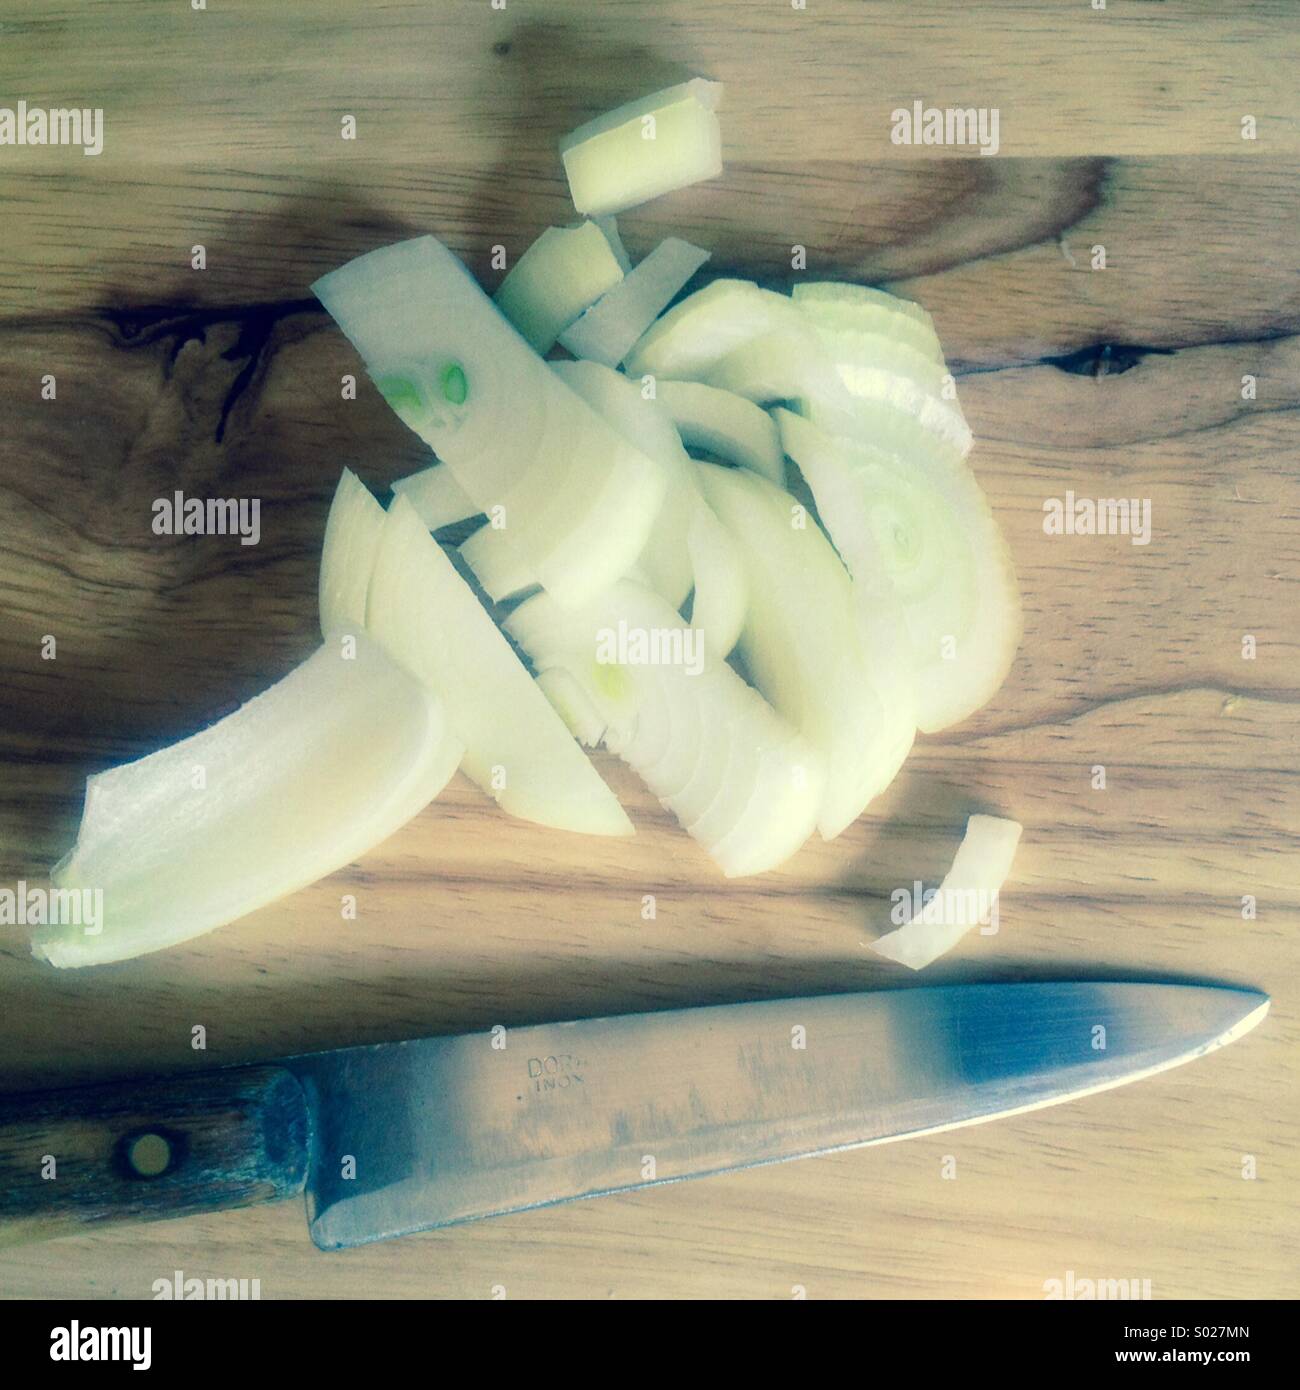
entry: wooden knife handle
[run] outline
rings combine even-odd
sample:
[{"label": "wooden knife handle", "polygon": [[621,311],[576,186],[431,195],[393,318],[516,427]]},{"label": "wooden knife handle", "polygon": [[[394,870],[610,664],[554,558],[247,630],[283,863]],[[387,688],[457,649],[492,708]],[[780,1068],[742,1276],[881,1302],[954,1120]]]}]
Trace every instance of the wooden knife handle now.
[{"label": "wooden knife handle", "polygon": [[0,1098],[0,1246],[82,1232],[106,1223],[173,1218],[279,1200],[303,1191],[308,1164],[310,1123],[305,1097],[294,1074],[278,1066],[259,1066],[205,1072],[163,1080],[117,1083]]}]

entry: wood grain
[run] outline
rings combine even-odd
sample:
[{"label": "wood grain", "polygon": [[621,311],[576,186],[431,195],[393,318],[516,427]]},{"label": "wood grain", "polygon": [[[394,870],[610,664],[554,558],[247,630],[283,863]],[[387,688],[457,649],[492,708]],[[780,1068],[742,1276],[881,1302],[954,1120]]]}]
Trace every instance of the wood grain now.
[{"label": "wood grain", "polygon": [[[789,285],[791,247],[806,246],[809,273],[892,281],[935,313],[978,444],[972,460],[1010,540],[1026,597],[1026,641],[1006,686],[979,716],[918,746],[895,785],[848,834],[759,879],[726,883],[614,759],[596,760],[638,824],[634,840],[594,843],[505,819],[461,777],[425,814],[360,863],[236,925],[164,954],[88,972],[56,973],[31,961],[21,929],[0,927],[0,1090],[266,1060],[303,1049],[625,1010],[911,984],[868,950],[896,886],[941,875],[971,810],[1013,815],[1027,826],[997,935],[969,942],[918,981],[1086,977],[1217,979],[1269,990],[1274,1011],[1251,1038],[1190,1068],[1060,1109],[931,1139],[487,1222],[330,1256],[315,1252],[296,1204],[99,1233],[0,1254],[0,1294],[145,1297],[160,1276],[260,1277],[264,1297],[352,1295],[598,1297],[1039,1297],[1052,1277],[1151,1278],[1155,1297],[1294,1297],[1300,1290],[1300,1140],[1293,1098],[1300,1031],[1300,666],[1300,290],[1300,126],[1293,78],[1299,24],[1290,5],[1011,3],[980,5],[645,3],[385,6],[365,13],[333,4],[76,6],[17,0],[0,30],[0,89],[34,103],[104,105],[105,153],[0,148],[0,880],[39,880],[74,835],[85,775],[198,728],[283,673],[315,645],[315,568],[329,495],[344,463],[377,487],[419,465],[422,451],[371,391],[344,402],[338,384],[357,359],[307,294],[311,278],[359,251],[420,230],[444,236],[486,279],[493,244],[517,254],[543,226],[571,216],[553,142],[581,119],[632,94],[695,73],[725,80],[726,176],[623,217],[634,252],[673,232],[715,249],[713,267]],[[888,111],[913,100],[1001,108],[1002,152],[996,159],[889,144]],[[261,544],[153,536],[150,501],[175,490],[262,498]],[[1042,503],[1065,494],[1150,499],[1153,539],[1044,535]],[[359,116],[359,141],[338,139],[343,112]],[[1259,140],[1241,141],[1241,115],[1258,116]]]},{"label": "wood grain", "polygon": [[0,1099],[0,1247],[92,1231],[118,1223],[166,1220],[283,1200],[302,1193],[307,1173],[310,1120],[303,1092],[293,1074],[278,1066],[227,1069],[163,1082],[138,1081],[54,1090]]}]

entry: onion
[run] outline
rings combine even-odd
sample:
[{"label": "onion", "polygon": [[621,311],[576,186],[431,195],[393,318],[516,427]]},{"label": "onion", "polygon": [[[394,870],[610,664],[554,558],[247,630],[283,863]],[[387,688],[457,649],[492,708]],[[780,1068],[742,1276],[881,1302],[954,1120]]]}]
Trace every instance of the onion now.
[{"label": "onion", "polygon": [[748,584],[740,550],[702,495],[688,525],[687,542],[693,576],[693,593],[690,624],[703,633],[710,650],[720,657],[726,657],[736,645],[743,627],[748,604]]},{"label": "onion", "polygon": [[338,483],[327,520],[318,585],[318,601],[322,635],[327,637],[333,632],[357,633],[365,629],[366,598],[384,521],[384,510],[353,472],[345,468]]},{"label": "onion", "polygon": [[933,898],[919,909],[904,925],[870,943],[874,951],[914,970],[920,970],[951,949],[975,924],[989,925],[999,893],[1010,871],[1023,827],[1015,821],[982,815],[970,816],[964,836],[950,868]]},{"label": "onion", "polygon": [[459,546],[459,553],[479,584],[494,602],[501,603],[529,589],[539,587],[536,572],[509,542],[500,530],[488,523],[473,533]]},{"label": "onion", "polygon": [[685,446],[699,448],[760,474],[778,486],[784,486],[784,459],[777,429],[768,412],[741,396],[702,383],[665,380],[656,384],[656,398],[671,417]]},{"label": "onion", "polygon": [[693,472],[693,467],[669,418],[656,401],[645,399],[639,386],[620,373],[596,362],[553,362],[554,372],[614,429],[655,460],[667,480],[664,501],[637,563],[651,585],[675,608],[682,607],[694,581],[688,541],[691,518],[702,500]]},{"label": "onion", "polygon": [[616,218],[611,215],[597,217],[592,219],[599,226],[607,241],[613,254],[624,274],[631,270],[631,261],[620,235]]},{"label": "onion", "polygon": [[560,150],[575,209],[594,217],[623,211],[662,194],[718,175],[722,172],[720,131],[716,111],[722,96],[722,84],[695,79],[622,106],[579,127],[561,141]]},{"label": "onion", "polygon": [[608,422],[659,462],[668,480],[667,496],[637,567],[648,585],[679,610],[694,586],[692,624],[702,629],[715,655],[726,656],[737,641],[747,600],[747,585],[739,552],[725,528],[720,525],[699,488],[695,470],[667,413],[656,399],[646,399],[638,385],[619,373],[593,362],[553,363],[554,370]]},{"label": "onion", "polygon": [[560,344],[577,357],[616,368],[656,318],[710,256],[708,252],[676,238],[666,238],[623,279],[559,335]]},{"label": "onion", "polygon": [[512,815],[556,828],[593,834],[632,834],[632,827],[616,798],[607,788],[494,623],[403,496],[396,497],[387,515],[368,600],[369,631],[391,656],[442,698],[449,726],[465,746],[463,768],[473,781]]},{"label": "onion", "polygon": [[497,307],[536,351],[544,354],[580,315],[622,280],[624,271],[607,235],[595,222],[587,221],[573,228],[551,227],[542,232],[511,269],[493,297]]},{"label": "onion", "polygon": [[462,746],[448,729],[441,703],[359,631],[345,641],[331,640],[285,678],[219,722],[157,753],[89,778],[77,844],[50,874],[55,889],[103,889],[105,914],[100,935],[69,926],[45,928],[34,938],[33,953],[57,966],[83,966],[127,959],[191,939],[274,901],[346,865],[389,836],[437,796],[461,760]]},{"label": "onion", "polygon": [[789,495],[751,472],[702,463],[696,466],[706,497],[742,552],[750,596],[739,650],[758,688],[825,758],[827,781],[818,823],[823,838],[832,839],[856,819],[868,802],[892,781],[911,746],[916,726],[907,682],[898,675],[898,650],[887,641],[874,640],[876,629],[863,623],[849,576],[822,533]]},{"label": "onion", "polygon": [[430,236],[373,251],[317,281],[313,289],[358,349],[381,390],[402,419],[436,451],[481,512],[503,507],[506,539],[559,602],[577,605],[606,588],[636,561],[658,512],[666,484],[660,469],[635,446],[615,433],[558,379],[500,315],[456,257]]},{"label": "onion", "polygon": [[392,491],[407,498],[427,528],[432,532],[457,524],[481,514],[478,507],[459,485],[451,471],[444,465],[433,465],[392,483]]},{"label": "onion", "polygon": [[920,305],[871,287],[839,282],[800,282],[792,288],[792,300],[820,327],[881,335],[895,343],[908,345],[941,365],[943,361],[942,349],[930,315]]},{"label": "onion", "polygon": [[786,296],[762,289],[749,280],[717,279],[674,306],[648,329],[627,358],[626,367],[630,376],[697,381],[728,353],[759,336],[786,330],[809,343],[816,342],[816,329]]},{"label": "onion", "polygon": [[[818,754],[705,644],[692,648],[691,630],[658,594],[626,581],[581,613],[563,609],[544,593],[526,601],[507,619],[506,626],[542,673],[561,668],[583,692],[589,711],[582,717],[593,726],[603,722],[605,745],[627,763],[730,877],[767,871],[787,859],[812,833],[822,799],[825,769]],[[659,644],[659,652],[693,653],[696,660],[626,660],[602,660],[603,648],[616,635]]]},{"label": "onion", "polygon": [[960,458],[925,441],[902,456],[855,441],[831,436],[797,415],[781,409],[774,412],[786,451],[798,465],[816,500],[818,513],[861,593],[865,609],[880,612],[882,590],[894,596],[901,608],[902,630],[914,678],[917,726],[933,733],[965,718],[986,703],[1005,680],[1023,630],[1019,592],[1009,550],[977,480]]}]

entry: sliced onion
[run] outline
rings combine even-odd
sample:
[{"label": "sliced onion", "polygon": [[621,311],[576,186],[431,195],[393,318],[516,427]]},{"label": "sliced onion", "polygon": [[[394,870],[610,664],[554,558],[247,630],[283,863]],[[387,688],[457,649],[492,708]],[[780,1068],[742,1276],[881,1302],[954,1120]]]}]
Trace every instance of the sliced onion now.
[{"label": "sliced onion", "polygon": [[655,319],[708,259],[709,253],[682,240],[670,237],[664,240],[629,273],[559,335],[560,344],[577,357],[615,367],[620,364]]},{"label": "sliced onion", "polygon": [[485,513],[502,506],[507,543],[526,560],[540,581],[561,603],[580,604],[624,574],[642,550],[662,501],[666,481],[656,464],[602,421],[552,373],[496,310],[457,258],[430,236],[373,251],[316,282],[315,292],[361,353],[373,377],[401,418],[438,453],[468,496]]},{"label": "sliced onion", "polygon": [[915,418],[923,427],[966,454],[973,443],[971,432],[954,394],[951,400],[943,395],[946,367],[907,345],[878,335],[837,329],[823,329],[820,335],[844,385],[855,398],[886,403]]},{"label": "sliced onion", "polygon": [[1023,827],[1015,821],[982,815],[970,816],[964,836],[950,868],[933,899],[922,907],[902,926],[870,943],[874,951],[914,970],[920,970],[950,950],[974,925],[988,925],[1001,889],[1010,872]]},{"label": "sliced onion", "polygon": [[834,838],[856,819],[868,802],[892,781],[911,746],[916,726],[908,682],[898,671],[900,653],[887,642],[873,642],[874,630],[863,623],[849,576],[813,520],[804,518],[793,498],[755,474],[708,464],[696,465],[705,495],[743,554],[750,596],[739,650],[758,688],[824,757],[828,776],[818,824],[824,839]]},{"label": "sliced onion", "polygon": [[651,584],[674,608],[680,608],[690,591],[693,578],[688,536],[692,516],[702,500],[689,458],[667,414],[651,399],[645,399],[639,386],[620,373],[598,363],[579,361],[551,363],[556,375],[614,429],[655,460],[667,480],[664,501],[637,563]]},{"label": "sliced onion", "polygon": [[624,271],[605,232],[595,222],[586,221],[575,227],[551,227],[543,231],[509,271],[493,298],[498,308],[537,352],[545,354],[580,315],[622,280]]},{"label": "sliced onion", "polygon": [[435,798],[455,771],[463,749],[448,730],[441,703],[359,631],[346,641],[331,640],[289,675],[224,719],[158,753],[89,778],[77,844],[50,874],[55,889],[103,889],[104,920],[97,936],[75,926],[49,927],[36,934],[32,952],[57,966],[83,966],[127,959],[192,939],[274,901],[348,864],[385,839]]},{"label": "sliced onion", "polygon": [[631,270],[631,261],[620,235],[616,218],[611,215],[597,217],[592,219],[599,226],[624,274]]},{"label": "sliced onion", "polygon": [[393,658],[441,697],[449,725],[466,747],[462,767],[474,782],[511,814],[554,828],[603,835],[632,834],[632,827],[622,809],[498,629],[405,498],[398,495],[388,511],[367,605],[369,630]]},{"label": "sliced onion", "polygon": [[765,290],[748,280],[719,278],[687,297],[652,324],[627,357],[627,371],[632,377],[652,376],[665,379],[698,380],[728,353],[758,337],[783,330],[801,337],[805,342],[816,342],[816,329],[786,296]]},{"label": "sliced onion", "polygon": [[658,633],[687,652],[690,631],[662,597],[626,581],[581,614],[563,609],[544,593],[527,601],[507,619],[507,628],[541,671],[562,667],[578,683],[607,726],[604,740],[637,774],[729,876],[763,872],[787,859],[812,832],[822,800],[824,766],[820,756],[707,646],[698,648],[699,665],[601,661],[601,633]]},{"label": "sliced onion", "polygon": [[596,747],[605,735],[606,725],[595,705],[575,678],[563,667],[553,667],[539,673],[537,684],[571,733],[585,746]]},{"label": "sliced onion", "polygon": [[465,521],[481,514],[479,508],[460,486],[450,469],[443,465],[435,465],[393,482],[392,491],[396,494],[405,496],[415,509],[424,525],[432,532]]},{"label": "sliced onion", "polygon": [[691,612],[691,625],[702,632],[710,649],[719,656],[726,657],[736,645],[743,627],[748,604],[748,583],[741,551],[702,496],[688,526],[687,545],[692,568],[694,588]]},{"label": "sliced onion", "polygon": [[489,523],[473,533],[459,546],[459,553],[483,589],[494,602],[500,603],[539,585],[536,572],[509,542],[500,530]]},{"label": "sliced onion", "polygon": [[818,513],[860,591],[865,609],[880,611],[882,587],[897,599],[914,678],[917,724],[924,732],[934,732],[964,719],[987,702],[1005,680],[1023,633],[1020,597],[1009,549],[974,474],[960,459],[933,447],[912,448],[904,458],[856,441],[833,437],[788,410],[774,411],[786,451],[798,465],[816,500]]},{"label": "sliced onion", "polygon": [[686,448],[699,448],[760,474],[778,486],[784,486],[784,459],[777,429],[768,412],[744,397],[698,382],[663,380],[656,383],[656,397],[671,417]]},{"label": "sliced onion", "polygon": [[322,635],[328,637],[332,632],[355,633],[365,630],[366,598],[384,521],[384,510],[353,472],[345,468],[338,483],[327,520],[318,585],[318,603]]},{"label": "sliced onion", "polygon": [[617,108],[581,126],[561,141],[560,150],[575,209],[592,217],[621,212],[660,195],[718,175],[722,172],[720,131],[716,112],[721,100],[723,84],[695,79]]},{"label": "sliced onion", "polygon": [[893,342],[904,343],[938,363],[943,363],[943,353],[931,317],[922,306],[875,288],[840,282],[802,282],[792,288],[792,301],[821,327],[882,335]]}]

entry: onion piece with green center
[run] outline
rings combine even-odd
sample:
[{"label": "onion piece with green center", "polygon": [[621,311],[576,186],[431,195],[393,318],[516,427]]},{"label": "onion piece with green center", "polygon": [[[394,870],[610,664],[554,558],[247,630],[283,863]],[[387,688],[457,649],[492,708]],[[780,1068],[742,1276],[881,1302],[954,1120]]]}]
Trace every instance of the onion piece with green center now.
[{"label": "onion piece with green center", "polygon": [[445,786],[462,758],[462,745],[449,731],[441,703],[361,632],[328,642],[282,680],[217,723],[157,753],[90,777],[76,846],[50,874],[56,890],[103,889],[103,920],[98,935],[77,926],[46,927],[33,940],[33,953],[57,966],[83,966],[123,960],[184,942],[260,908],[354,861],[420,812]]},{"label": "onion piece with green center", "polygon": [[818,824],[824,839],[834,838],[856,819],[866,805],[892,781],[910,749],[916,729],[909,682],[899,665],[907,656],[862,617],[848,573],[818,527],[791,496],[749,471],[698,463],[697,470],[706,497],[742,552],[749,588],[748,606],[739,649],[759,690],[826,759],[827,781]]},{"label": "onion piece with green center", "polygon": [[481,514],[480,508],[462,489],[451,471],[444,465],[438,464],[393,482],[392,487],[393,494],[405,496],[415,509],[424,525],[432,532],[463,522]]},{"label": "onion piece with green center", "polygon": [[575,227],[551,227],[542,232],[517,261],[493,296],[497,307],[536,351],[545,354],[568,327],[623,279],[624,270],[606,233],[595,222],[586,221]]},{"label": "onion piece with green center", "polygon": [[528,600],[507,619],[506,626],[540,671],[564,670],[580,688],[605,729],[604,742],[636,773],[730,877],[763,872],[782,863],[802,845],[816,825],[826,772],[819,754],[689,628],[658,594],[625,581],[581,613],[562,609],[545,593]]},{"label": "onion piece with green center", "polygon": [[318,603],[322,635],[328,637],[332,632],[359,633],[365,628],[367,594],[385,518],[384,510],[351,470],[345,468],[338,483],[328,516],[318,580]]},{"label": "onion piece with green center", "polygon": [[656,397],[671,417],[686,448],[699,448],[757,473],[779,486],[784,486],[784,459],[777,429],[769,413],[744,397],[698,382],[663,380],[656,383]]},{"label": "onion piece with green center", "polygon": [[642,551],[664,496],[665,480],[658,465],[614,431],[570,391],[503,318],[456,257],[430,236],[370,252],[315,283],[315,292],[357,348],[382,392],[405,423],[433,448],[481,512],[501,507],[507,540],[560,603],[580,604],[625,574]]},{"label": "onion piece with green center", "polygon": [[718,175],[722,172],[720,129],[716,112],[722,97],[722,83],[695,79],[623,105],[582,125],[560,141],[560,150],[575,209],[593,217],[617,213],[669,192]]},{"label": "onion piece with green center", "polygon": [[443,699],[449,725],[466,747],[462,767],[474,782],[512,815],[558,829],[605,835],[632,834],[632,827],[622,809],[490,617],[404,497],[398,495],[388,511],[367,605],[369,630],[390,655]]},{"label": "onion piece with green center", "polygon": [[950,950],[976,925],[989,925],[997,908],[999,893],[1010,872],[1023,827],[1013,820],[981,815],[970,816],[965,833],[951,866],[940,886],[903,926],[869,943],[874,951],[911,969],[920,970]]},{"label": "onion piece with green center", "polygon": [[869,609],[880,610],[882,587],[897,599],[915,683],[916,721],[923,732],[935,732],[962,720],[988,702],[1006,677],[1023,632],[1020,598],[1011,554],[976,477],[962,460],[934,447],[914,449],[902,457],[857,441],[834,437],[787,410],[774,411],[786,451],[799,467],[812,492],[821,519]]},{"label": "onion piece with green center", "polygon": [[597,362],[612,368],[619,365],[655,319],[708,259],[710,253],[672,236],[661,242],[652,252],[559,335],[561,345],[580,359]]}]

